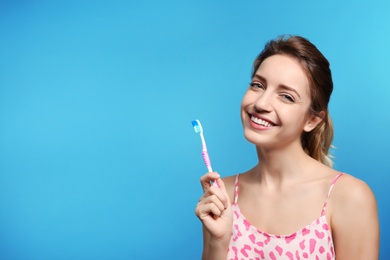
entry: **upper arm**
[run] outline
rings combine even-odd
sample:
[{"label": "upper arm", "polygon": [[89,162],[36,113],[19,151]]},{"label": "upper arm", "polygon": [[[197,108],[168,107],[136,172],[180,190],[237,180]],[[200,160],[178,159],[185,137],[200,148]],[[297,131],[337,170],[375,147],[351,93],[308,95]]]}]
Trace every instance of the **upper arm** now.
[{"label": "upper arm", "polygon": [[338,185],[336,185],[332,195],[331,226],[336,255],[337,259],[363,259],[367,260],[374,259],[378,259],[379,251],[379,225],[377,207],[376,201],[373,193],[367,184],[351,176],[347,175],[340,179]]}]

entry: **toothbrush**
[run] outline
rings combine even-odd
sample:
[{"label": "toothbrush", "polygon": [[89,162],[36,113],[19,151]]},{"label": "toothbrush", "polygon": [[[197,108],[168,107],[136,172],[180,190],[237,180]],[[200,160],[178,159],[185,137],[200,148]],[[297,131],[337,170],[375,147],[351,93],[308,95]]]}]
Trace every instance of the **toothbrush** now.
[{"label": "toothbrush", "polygon": [[[207,149],[206,142],[203,133],[203,129],[201,124],[199,120],[193,120],[192,123],[192,125],[196,134],[200,134],[200,136],[202,144],[202,156],[204,160],[206,166],[209,172],[210,172],[214,171],[212,169],[211,163]],[[214,181],[213,184],[214,186],[219,187],[216,181]]]}]

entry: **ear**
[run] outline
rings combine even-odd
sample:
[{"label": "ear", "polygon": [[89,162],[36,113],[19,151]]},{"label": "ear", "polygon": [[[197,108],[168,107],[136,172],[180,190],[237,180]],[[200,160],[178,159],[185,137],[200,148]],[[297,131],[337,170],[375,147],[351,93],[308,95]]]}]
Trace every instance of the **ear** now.
[{"label": "ear", "polygon": [[317,115],[311,114],[308,118],[308,119],[305,125],[303,130],[306,132],[310,132],[311,131],[322,121],[325,116],[325,112],[323,111],[322,111]]}]

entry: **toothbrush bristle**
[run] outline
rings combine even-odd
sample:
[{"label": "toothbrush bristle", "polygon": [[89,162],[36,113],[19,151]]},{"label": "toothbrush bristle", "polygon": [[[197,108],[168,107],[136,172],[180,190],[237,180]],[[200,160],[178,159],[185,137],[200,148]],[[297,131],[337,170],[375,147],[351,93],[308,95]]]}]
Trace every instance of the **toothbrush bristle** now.
[{"label": "toothbrush bristle", "polygon": [[200,134],[201,132],[201,128],[199,120],[193,120],[192,123],[192,125],[194,129],[195,133]]}]

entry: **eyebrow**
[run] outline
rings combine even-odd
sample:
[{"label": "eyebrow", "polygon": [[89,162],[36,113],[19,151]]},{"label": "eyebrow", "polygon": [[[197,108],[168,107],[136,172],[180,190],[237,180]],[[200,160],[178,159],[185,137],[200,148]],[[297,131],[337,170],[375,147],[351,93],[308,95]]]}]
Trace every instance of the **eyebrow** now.
[{"label": "eyebrow", "polygon": [[[302,97],[299,94],[294,88],[284,84],[280,84],[279,86],[278,84],[278,88],[279,88],[290,91],[294,92],[300,99]],[[261,75],[255,74],[253,77],[253,79],[258,79],[262,81],[267,84],[267,80],[263,77]]]},{"label": "eyebrow", "polygon": [[296,93],[296,95],[300,98],[301,98],[298,92],[293,88],[283,84],[282,83],[279,87],[286,90],[291,91],[295,93]]}]

